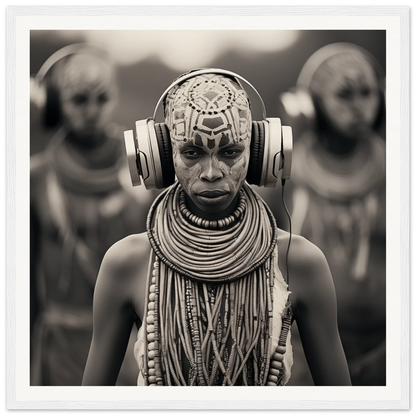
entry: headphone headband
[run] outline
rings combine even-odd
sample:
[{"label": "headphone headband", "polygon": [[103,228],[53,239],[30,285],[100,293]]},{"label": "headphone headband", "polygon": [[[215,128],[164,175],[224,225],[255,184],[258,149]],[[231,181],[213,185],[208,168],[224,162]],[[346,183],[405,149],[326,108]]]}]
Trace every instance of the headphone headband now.
[{"label": "headphone headband", "polygon": [[374,56],[365,49],[357,45],[346,42],[340,42],[327,45],[319,49],[310,56],[302,68],[297,81],[297,86],[308,90],[313,77],[316,72],[323,63],[330,58],[339,54],[348,53],[353,53],[358,54],[368,60],[376,72],[378,77],[384,76],[384,72],[380,64]]},{"label": "headphone headband", "polygon": [[92,44],[84,43],[77,43],[68,45],[58,50],[49,57],[43,64],[37,73],[35,79],[37,82],[41,82],[49,71],[57,62],[66,57],[71,55],[78,54],[84,52],[93,52],[97,54],[105,55],[105,51],[97,46]]},{"label": "headphone headband", "polygon": [[156,105],[153,115],[153,119],[155,120],[158,108],[163,100],[167,95],[170,90],[177,85],[182,83],[188,79],[195,77],[199,75],[208,74],[218,74],[227,75],[242,81],[251,87],[251,88],[256,94],[259,98],[262,106],[262,111],[263,119],[267,119],[266,112],[266,108],[263,100],[261,96],[254,86],[248,81],[243,77],[231,71],[215,68],[205,68],[188,73],[182,76],[177,79],[167,88],[159,99]]},{"label": "headphone headband", "polygon": [[290,175],[292,159],[292,132],[290,127],[282,126],[279,118],[267,118],[265,105],[259,93],[249,82],[239,75],[230,71],[216,68],[206,68],[187,73],[177,79],[168,87],[160,98],[155,108],[153,117],[135,121],[135,131],[129,130],[124,132],[127,157],[133,186],[140,185],[142,180],[147,189],[161,189],[169,186],[175,182],[175,170],[169,129],[165,122],[155,123],[156,113],[161,102],[173,87],[188,79],[204,74],[222,74],[233,78],[242,89],[239,79],[244,81],[256,92],[263,106],[263,121],[252,121],[251,127],[250,154],[246,178],[247,182],[259,186],[272,187],[276,185],[278,178],[284,180],[289,179]]},{"label": "headphone headband", "polygon": [[47,79],[47,74],[58,62],[67,57],[73,55],[86,54],[101,58],[109,62],[114,66],[114,63],[106,50],[98,46],[87,43],[77,43],[68,45],[57,50],[44,62],[36,74],[30,77],[30,99],[43,113],[42,117],[44,126],[48,128],[52,127],[56,127],[59,122],[62,121],[62,116],[58,88],[53,79]]}]

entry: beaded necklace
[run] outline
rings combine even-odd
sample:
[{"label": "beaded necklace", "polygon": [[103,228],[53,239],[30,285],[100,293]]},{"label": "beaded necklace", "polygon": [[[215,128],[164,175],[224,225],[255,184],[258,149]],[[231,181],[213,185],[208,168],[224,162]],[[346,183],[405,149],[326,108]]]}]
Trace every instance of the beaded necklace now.
[{"label": "beaded necklace", "polygon": [[181,190],[180,197],[180,210],[184,217],[190,222],[198,227],[213,229],[222,228],[226,227],[233,223],[241,216],[244,211],[246,207],[246,199],[244,193],[240,191],[239,200],[239,204],[237,208],[234,213],[222,219],[218,220],[208,220],[198,217],[189,210],[186,206],[185,194]]},{"label": "beaded necklace", "polygon": [[120,188],[119,172],[124,162],[122,148],[118,139],[112,136],[108,136],[104,143],[91,151],[87,158],[84,153],[76,151],[74,146],[70,141],[64,128],[61,128],[54,137],[48,148],[51,164],[59,179],[66,189],[85,194],[101,194],[110,192]]},{"label": "beaded necklace", "polygon": [[304,136],[297,149],[296,179],[298,183],[310,188],[318,195],[338,201],[350,201],[356,198],[362,198],[383,185],[385,176],[385,144],[379,136],[375,134],[364,140],[359,141],[355,150],[349,155],[343,158],[335,156],[323,148],[314,136]]},{"label": "beaded necklace", "polygon": [[288,304],[279,342],[280,350],[272,354],[271,350],[273,319],[274,250],[277,239],[275,220],[268,207],[248,185],[243,185],[240,195],[240,203],[226,230],[214,223],[208,229],[195,218],[190,219],[184,208],[183,190],[176,182],[156,199],[149,213],[147,227],[149,240],[153,250],[149,265],[149,274],[145,315],[146,329],[143,376],[147,385],[280,385],[284,371],[275,371],[282,366],[276,359],[276,353],[283,353],[291,318],[291,310]]}]

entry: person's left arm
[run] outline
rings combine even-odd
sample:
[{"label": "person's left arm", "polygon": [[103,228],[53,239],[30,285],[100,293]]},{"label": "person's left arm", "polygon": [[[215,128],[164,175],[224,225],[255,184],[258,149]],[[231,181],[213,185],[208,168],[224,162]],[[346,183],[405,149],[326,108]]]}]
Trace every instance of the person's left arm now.
[{"label": "person's left arm", "polygon": [[290,261],[293,275],[290,284],[294,297],[294,318],[297,324],[304,351],[315,385],[337,386],[342,385],[351,385],[350,377],[347,362],[338,331],[337,318],[337,305],[335,289],[331,273],[326,258],[320,249],[305,239],[297,236],[294,240],[294,255]]}]

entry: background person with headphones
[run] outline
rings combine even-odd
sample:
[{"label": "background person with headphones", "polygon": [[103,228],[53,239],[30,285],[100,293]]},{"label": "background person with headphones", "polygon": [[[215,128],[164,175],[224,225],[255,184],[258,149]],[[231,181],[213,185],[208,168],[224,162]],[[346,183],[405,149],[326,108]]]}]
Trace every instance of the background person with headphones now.
[{"label": "background person with headphones", "polygon": [[[293,123],[294,129],[298,134],[294,144],[293,180],[287,189],[292,197],[287,199],[292,211],[293,231],[302,235],[318,246],[326,256],[333,275],[337,293],[339,330],[347,358],[353,385],[386,385],[386,263],[386,199],[385,100],[385,77],[380,65],[368,51],[351,43],[334,43],[321,48],[308,59],[301,71],[295,88],[281,95],[281,103],[286,113],[285,121]],[[295,375],[300,383],[309,385],[312,381],[305,366],[298,366],[305,371]],[[273,205],[273,196],[265,199]]]},{"label": "background person with headphones", "polygon": [[[132,193],[128,171],[121,128],[110,121],[117,101],[116,69],[107,53],[100,48],[87,44],[72,44],[57,51],[45,62],[31,82],[31,102],[43,111],[44,128],[57,128],[56,133],[45,150],[31,156],[31,222],[31,385],[80,385],[92,335],[92,301],[95,282],[101,260],[105,252],[112,244],[130,233],[140,232],[145,229],[145,219],[153,194],[137,191]],[[131,384],[136,376],[126,362],[119,379],[118,384]]]},{"label": "background person with headphones", "polygon": [[[239,75],[225,70],[208,68],[192,71],[179,77],[165,91],[156,106],[153,118],[137,121],[135,131],[125,131],[126,146],[133,185],[144,183],[146,188],[166,188],[156,199],[149,213],[146,233],[132,235],[118,242],[109,249],[102,262],[94,294],[94,332],[82,385],[114,385],[125,353],[132,326],[139,327],[135,353],[139,368],[138,385],[285,385],[290,377],[292,362],[290,327],[293,320],[297,321],[315,385],[350,385],[350,380],[344,354],[337,330],[335,293],[331,276],[325,257],[317,247],[303,238],[279,229],[269,208],[247,183],[259,186],[275,186],[278,180],[286,181],[290,176],[292,140],[290,127],[281,125],[280,118],[267,118],[264,105],[262,121],[252,121],[249,99],[240,81],[254,87]],[[155,123],[157,108],[163,100],[166,123]]]}]

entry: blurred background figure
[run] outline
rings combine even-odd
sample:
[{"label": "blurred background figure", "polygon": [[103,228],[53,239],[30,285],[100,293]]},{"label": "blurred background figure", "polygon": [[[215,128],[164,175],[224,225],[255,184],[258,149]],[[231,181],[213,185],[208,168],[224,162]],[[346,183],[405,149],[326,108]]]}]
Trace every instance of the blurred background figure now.
[{"label": "blurred background figure", "polygon": [[[302,235],[317,245],[326,255],[334,278],[338,302],[338,318],[340,334],[348,361],[353,385],[386,385],[386,199],[385,100],[385,77],[380,65],[366,50],[354,44],[342,42],[323,46],[309,58],[300,72],[296,87],[281,95],[281,104],[284,109],[285,123],[292,125],[296,136],[294,142],[293,175],[288,186],[290,205],[292,213],[292,231]],[[298,383],[308,385],[308,372],[306,367],[299,367]]]},{"label": "blurred background figure", "polygon": [[[305,63],[314,52],[328,45],[343,42],[353,43],[371,52],[383,66],[380,74],[384,73],[386,53],[386,32],[378,30],[143,30],[31,30],[31,52],[30,57],[31,73],[36,74],[51,54],[69,45],[83,43],[97,45],[110,53],[117,70],[118,92],[111,101],[113,110],[106,119],[107,131],[111,131],[111,120],[121,126],[131,126],[136,121],[152,115],[156,103],[166,86],[180,74],[196,67],[213,67],[224,68],[240,74],[254,84],[263,98],[267,111],[267,117],[279,117],[285,125],[292,126],[294,141],[294,163],[301,164],[298,154],[302,136],[321,137],[321,132],[326,131],[326,137],[337,137],[335,127],[329,127],[325,117],[317,124],[316,119],[321,115],[315,109],[309,88],[292,90]],[[75,201],[75,195],[88,197],[85,201],[95,200],[101,196],[89,192],[88,184],[94,179],[92,168],[80,175],[85,179],[85,191],[76,193],[61,184],[60,193],[53,191],[56,181],[36,178],[46,178],[50,167],[36,168],[37,165],[47,166],[36,161],[37,155],[32,162],[33,171],[43,172],[33,177],[31,194],[34,207],[32,227],[40,229],[40,214],[44,225],[42,233],[32,232],[38,241],[31,246],[35,249],[32,259],[43,259],[48,266],[43,273],[50,281],[41,278],[31,287],[45,299],[46,293],[57,301],[73,305],[74,316],[78,316],[85,305],[88,310],[93,287],[80,278],[80,295],[73,289],[66,289],[67,295],[56,296],[58,281],[64,288],[68,278],[61,274],[60,263],[69,264],[73,271],[72,281],[85,274],[80,272],[84,251],[79,249],[92,239],[92,233],[83,225],[92,217],[101,230],[121,232],[122,225],[120,215],[101,220],[110,203],[99,204],[99,215],[91,214],[90,207],[74,209],[73,201],[66,211],[56,208],[62,199],[59,195],[65,195],[66,200]],[[363,280],[345,279],[344,262],[332,261],[332,274],[338,279],[337,290],[340,306],[340,324],[344,329],[344,343],[350,358],[361,356],[361,351],[370,351],[376,343],[370,333],[374,330],[377,334],[377,321],[384,327],[385,294],[383,289],[385,282],[384,262],[385,256],[384,236],[378,237],[371,231],[367,269]],[[41,160],[52,159],[46,154],[54,148],[56,128],[45,128],[41,122],[43,118],[39,108],[45,109],[46,93],[38,93],[31,107],[30,132],[30,155],[42,152]],[[136,221],[143,213],[143,224],[148,201],[155,197],[141,187],[132,187],[129,176],[119,175],[127,197],[130,193],[139,204],[133,203]],[[280,228],[289,229],[288,215],[275,207],[281,207],[282,189],[279,184],[276,188],[256,188],[273,210]],[[289,385],[308,385],[312,382],[300,342],[295,347],[295,360]],[[62,231],[57,231],[58,220],[68,224],[69,217],[78,228],[76,259],[64,260],[69,258],[71,245],[63,245]],[[316,223],[336,234],[339,228],[352,214],[357,215],[358,209],[346,203],[339,205],[345,208],[346,214],[329,224],[330,215]],[[82,146],[82,152],[71,142],[71,156],[82,166],[100,160],[98,151],[88,150],[88,146]],[[293,212],[293,191],[297,181],[295,173],[286,183],[284,192],[289,211]],[[45,81],[61,73],[55,70],[70,61],[63,57],[47,73]],[[253,119],[262,119],[261,104],[253,99],[252,105]],[[337,176],[326,167],[323,182],[332,184]],[[67,350],[62,348],[62,353],[54,353],[62,368],[70,367],[63,362]],[[318,211],[319,202],[308,202],[308,211]],[[374,194],[379,184],[375,180],[373,188],[368,181],[368,194]],[[299,187],[308,190],[310,201],[315,201],[316,195],[312,197],[311,185]],[[376,128],[368,129],[383,136],[382,122]],[[102,168],[103,174],[98,176],[102,179],[111,177],[110,172]],[[123,141],[123,128],[119,128],[116,137]],[[356,259],[352,254],[346,262],[351,267]],[[383,210],[384,202],[376,203],[379,215]],[[305,220],[302,233],[306,235],[309,220]],[[98,158],[90,161],[83,160],[93,153]],[[98,240],[104,244],[104,231],[100,231]],[[52,208],[48,197],[52,194],[56,194]],[[364,258],[365,250],[358,249],[358,241],[367,241],[360,238],[357,242],[357,252],[361,252]],[[349,179],[343,182],[354,184],[354,178],[346,174]],[[323,238],[324,243],[321,247],[324,251],[330,243]],[[79,347],[74,345],[71,354],[78,354]],[[384,219],[379,219],[379,225],[382,229],[385,225]],[[130,225],[127,233],[137,232]],[[39,92],[37,82],[31,90]],[[59,160],[57,169],[66,166]],[[67,233],[65,241],[70,242],[72,237]],[[298,100],[303,91],[306,100]],[[308,171],[304,178],[311,178],[312,174]],[[162,122],[162,111],[156,117]],[[56,315],[49,313],[48,322]],[[346,158],[346,165],[355,160]],[[370,339],[368,348],[362,344]],[[99,66],[104,70],[109,66],[103,64]],[[122,166],[127,170],[127,162],[122,162]],[[331,253],[325,252],[327,258],[331,259]],[[350,233],[359,226],[356,222]],[[361,172],[359,168],[353,168],[353,172]],[[329,202],[321,204],[323,210]],[[355,67],[364,68],[360,62]],[[322,73],[322,80],[329,69]],[[356,238],[356,234],[351,234],[350,239]],[[361,321],[360,312],[366,319]],[[88,74],[93,74],[91,65]],[[134,363],[134,370],[137,375],[137,367]],[[96,257],[99,264],[101,254]],[[77,322],[88,322],[78,318]],[[368,162],[362,162],[361,169]],[[136,385],[136,378],[130,384]],[[357,151],[363,158],[365,154]],[[339,184],[335,188],[343,189]],[[368,333],[362,333],[368,327]],[[365,236],[364,227],[361,232]]]},{"label": "blurred background figure", "polygon": [[[45,135],[53,128],[54,134],[44,149],[31,156],[31,219],[31,385],[80,385],[92,335],[92,304],[95,281],[103,255],[112,244],[130,234],[144,231],[146,217],[153,194],[132,188],[127,168],[123,137],[123,128],[112,122],[113,111],[117,103],[118,93],[116,70],[107,52],[100,48],[86,44],[72,44],[58,50],[44,64],[31,82],[32,117],[41,116]],[[137,372],[132,353],[126,359],[119,378],[119,385],[135,384]]]}]

